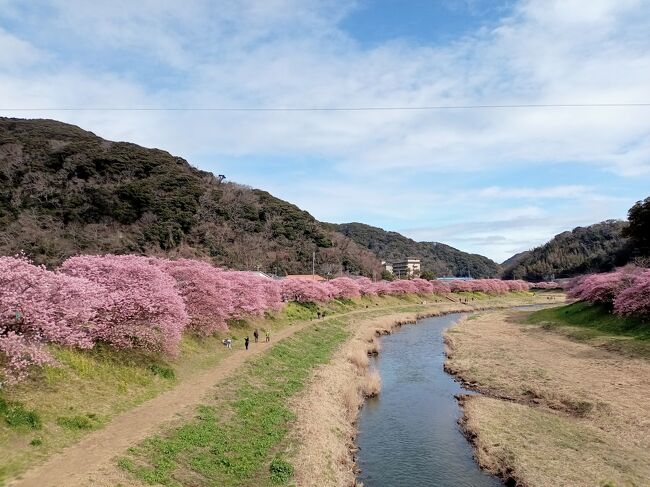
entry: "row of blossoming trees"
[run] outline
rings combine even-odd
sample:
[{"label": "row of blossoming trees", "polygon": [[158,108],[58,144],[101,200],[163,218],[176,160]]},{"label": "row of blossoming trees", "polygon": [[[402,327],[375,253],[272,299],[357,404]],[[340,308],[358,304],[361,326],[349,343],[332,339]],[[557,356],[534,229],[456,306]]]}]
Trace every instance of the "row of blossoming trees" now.
[{"label": "row of blossoming trees", "polygon": [[368,295],[441,294],[466,291],[478,291],[490,294],[529,290],[529,284],[522,281],[503,281],[495,279],[443,282],[418,279],[374,282],[366,278],[353,279],[342,277],[325,282],[294,280],[271,280],[249,272],[223,270],[201,261],[183,259],[173,260],[130,255],[74,256],[53,271],[33,264],[24,257],[0,257],[0,361],[3,365],[5,379],[14,382],[25,378],[32,366],[40,366],[54,362],[44,345],[48,343],[87,349],[103,342],[120,349],[139,349],[148,353],[177,354],[182,333],[186,331],[201,335],[209,335],[219,331],[226,331],[229,320],[262,315],[268,311],[279,310],[285,302],[325,302],[332,299],[351,298]]},{"label": "row of blossoming trees", "polygon": [[650,318],[650,270],[630,265],[609,273],[586,275],[573,280],[569,285],[568,290],[569,296],[580,300],[603,304],[611,307],[618,314],[639,316],[643,318]]}]

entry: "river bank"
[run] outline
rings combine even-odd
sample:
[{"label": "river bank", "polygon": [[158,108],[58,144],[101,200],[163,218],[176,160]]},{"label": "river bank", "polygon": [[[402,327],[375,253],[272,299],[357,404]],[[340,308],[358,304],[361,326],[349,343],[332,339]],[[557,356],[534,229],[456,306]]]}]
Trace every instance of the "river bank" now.
[{"label": "river bank", "polygon": [[[532,487],[552,485],[577,487],[649,485],[650,479],[650,393],[650,360],[639,352],[641,344],[635,338],[599,332],[596,328],[575,327],[526,318],[530,313],[512,310],[478,313],[452,327],[446,333],[448,352],[446,368],[467,387],[481,393],[460,398],[464,413],[462,427],[474,446],[476,458],[482,467],[502,478],[507,484]],[[562,313],[544,311],[539,316],[561,316]]]},{"label": "river bank", "polygon": [[446,300],[429,304],[428,309],[356,321],[352,326],[350,338],[336,351],[330,362],[316,370],[307,387],[291,404],[296,417],[291,434],[293,446],[288,454],[295,469],[295,482],[301,486],[344,486],[355,485],[357,473],[355,462],[355,444],[357,415],[367,393],[368,369],[366,365],[360,367],[358,357],[373,353],[377,346],[377,338],[406,323],[415,323],[418,319],[450,313],[509,307],[528,304],[547,304],[549,294],[533,295],[528,293],[501,297],[487,298],[461,303]]}]

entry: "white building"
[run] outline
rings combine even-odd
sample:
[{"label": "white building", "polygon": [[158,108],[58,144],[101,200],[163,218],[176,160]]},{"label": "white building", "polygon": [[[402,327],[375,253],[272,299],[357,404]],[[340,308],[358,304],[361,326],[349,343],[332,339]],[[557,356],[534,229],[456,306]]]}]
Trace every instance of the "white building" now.
[{"label": "white building", "polygon": [[409,258],[402,261],[394,262],[392,264],[392,272],[395,277],[402,279],[406,279],[414,277],[419,277],[421,272],[421,266],[420,259]]}]

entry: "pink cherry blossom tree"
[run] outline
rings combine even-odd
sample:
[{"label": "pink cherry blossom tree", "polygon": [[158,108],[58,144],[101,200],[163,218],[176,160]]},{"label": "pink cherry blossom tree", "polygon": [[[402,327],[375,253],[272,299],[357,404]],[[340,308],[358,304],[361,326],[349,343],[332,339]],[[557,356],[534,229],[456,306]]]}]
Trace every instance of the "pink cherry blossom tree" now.
[{"label": "pink cherry blossom tree", "polygon": [[16,257],[0,257],[0,335],[13,331],[29,340],[42,341],[83,348],[91,348],[94,344],[94,334],[93,322],[99,310],[104,304],[104,288],[87,280],[50,271],[41,266],[36,266],[23,256]]},{"label": "pink cherry blossom tree", "polygon": [[182,299],[176,288],[174,279],[148,258],[134,255],[107,255],[103,256],[83,256],[73,257],[65,261],[60,268],[61,272],[68,275],[87,279],[102,286],[107,291],[107,302],[98,313],[94,333],[97,339],[111,344],[119,348],[136,348],[155,353],[177,354],[182,332],[190,321]]},{"label": "pink cherry blossom tree", "polygon": [[14,384],[27,378],[31,370],[36,367],[41,367],[45,365],[55,365],[55,360],[44,347],[42,343],[38,342],[34,336],[31,341],[24,336],[19,334],[14,331],[8,331],[0,336],[0,357],[2,358],[3,366],[2,372],[7,383]]},{"label": "pink cherry blossom tree", "polygon": [[360,296],[360,285],[354,280],[350,278],[346,277],[340,277],[327,281],[332,290],[332,296],[336,298],[352,299]]},{"label": "pink cherry blossom tree", "polygon": [[356,280],[357,285],[358,283],[360,294],[363,296],[368,296],[377,295],[376,290],[371,279],[364,277],[362,277]]},{"label": "pink cherry blossom tree", "polygon": [[449,284],[446,283],[442,281],[438,281],[437,280],[433,281],[430,281],[430,282],[432,286],[432,292],[436,294],[446,294],[451,292],[451,288],[450,288]]},{"label": "pink cherry blossom tree", "polygon": [[291,279],[283,279],[281,282],[281,293],[283,301],[310,302],[325,302],[331,299],[331,291],[326,284],[309,280]]},{"label": "pink cherry blossom tree", "polygon": [[618,313],[624,315],[635,315],[643,317],[650,317],[650,269],[645,269],[635,273],[629,286],[621,291],[614,299],[614,310]]},{"label": "pink cherry blossom tree", "polygon": [[189,329],[200,335],[207,335],[228,329],[226,322],[233,316],[235,309],[235,303],[234,292],[227,276],[219,269],[205,262],[187,259],[172,260],[164,259],[152,259],[151,261],[174,279],[176,288],[183,300],[187,312],[190,318]]}]

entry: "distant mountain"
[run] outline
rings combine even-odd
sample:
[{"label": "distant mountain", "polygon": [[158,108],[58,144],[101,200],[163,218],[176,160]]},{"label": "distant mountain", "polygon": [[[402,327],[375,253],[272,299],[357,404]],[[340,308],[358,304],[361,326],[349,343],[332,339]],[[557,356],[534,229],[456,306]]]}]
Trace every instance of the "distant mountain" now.
[{"label": "distant mountain", "polygon": [[444,244],[435,242],[417,242],[398,233],[360,223],[349,223],[345,224],[330,224],[330,228],[341,233],[363,247],[371,251],[381,259],[389,262],[410,257],[421,258],[422,270],[431,272],[437,276],[465,276],[470,275],[477,278],[496,277],[500,271],[499,265],[493,261],[481,255],[466,253]]},{"label": "distant mountain", "polygon": [[586,227],[577,227],[571,231],[567,231],[557,235],[547,243],[526,253],[513,256],[503,264],[504,268],[503,277],[509,279],[524,279],[534,281],[571,277],[590,272],[606,271],[618,266],[626,264],[630,260],[631,249],[627,238],[623,237],[623,232],[629,223],[619,220],[609,220]]},{"label": "distant mountain", "polygon": [[341,271],[371,275],[379,270],[380,264],[375,255],[293,205],[260,190],[222,181],[210,173],[195,169],[187,161],[161,150],[144,148],[130,143],[108,141],[78,127],[52,120],[31,120],[0,118],[0,255],[6,255],[24,251],[38,263],[53,265],[76,253],[138,253],[210,258],[217,264],[239,269],[257,269],[278,273],[312,273],[312,252],[316,252],[316,272],[335,274]]},{"label": "distant mountain", "polygon": [[524,251],[514,255],[501,263],[501,267],[503,268],[507,268],[513,266],[517,263],[525,258],[529,255],[531,251]]}]

